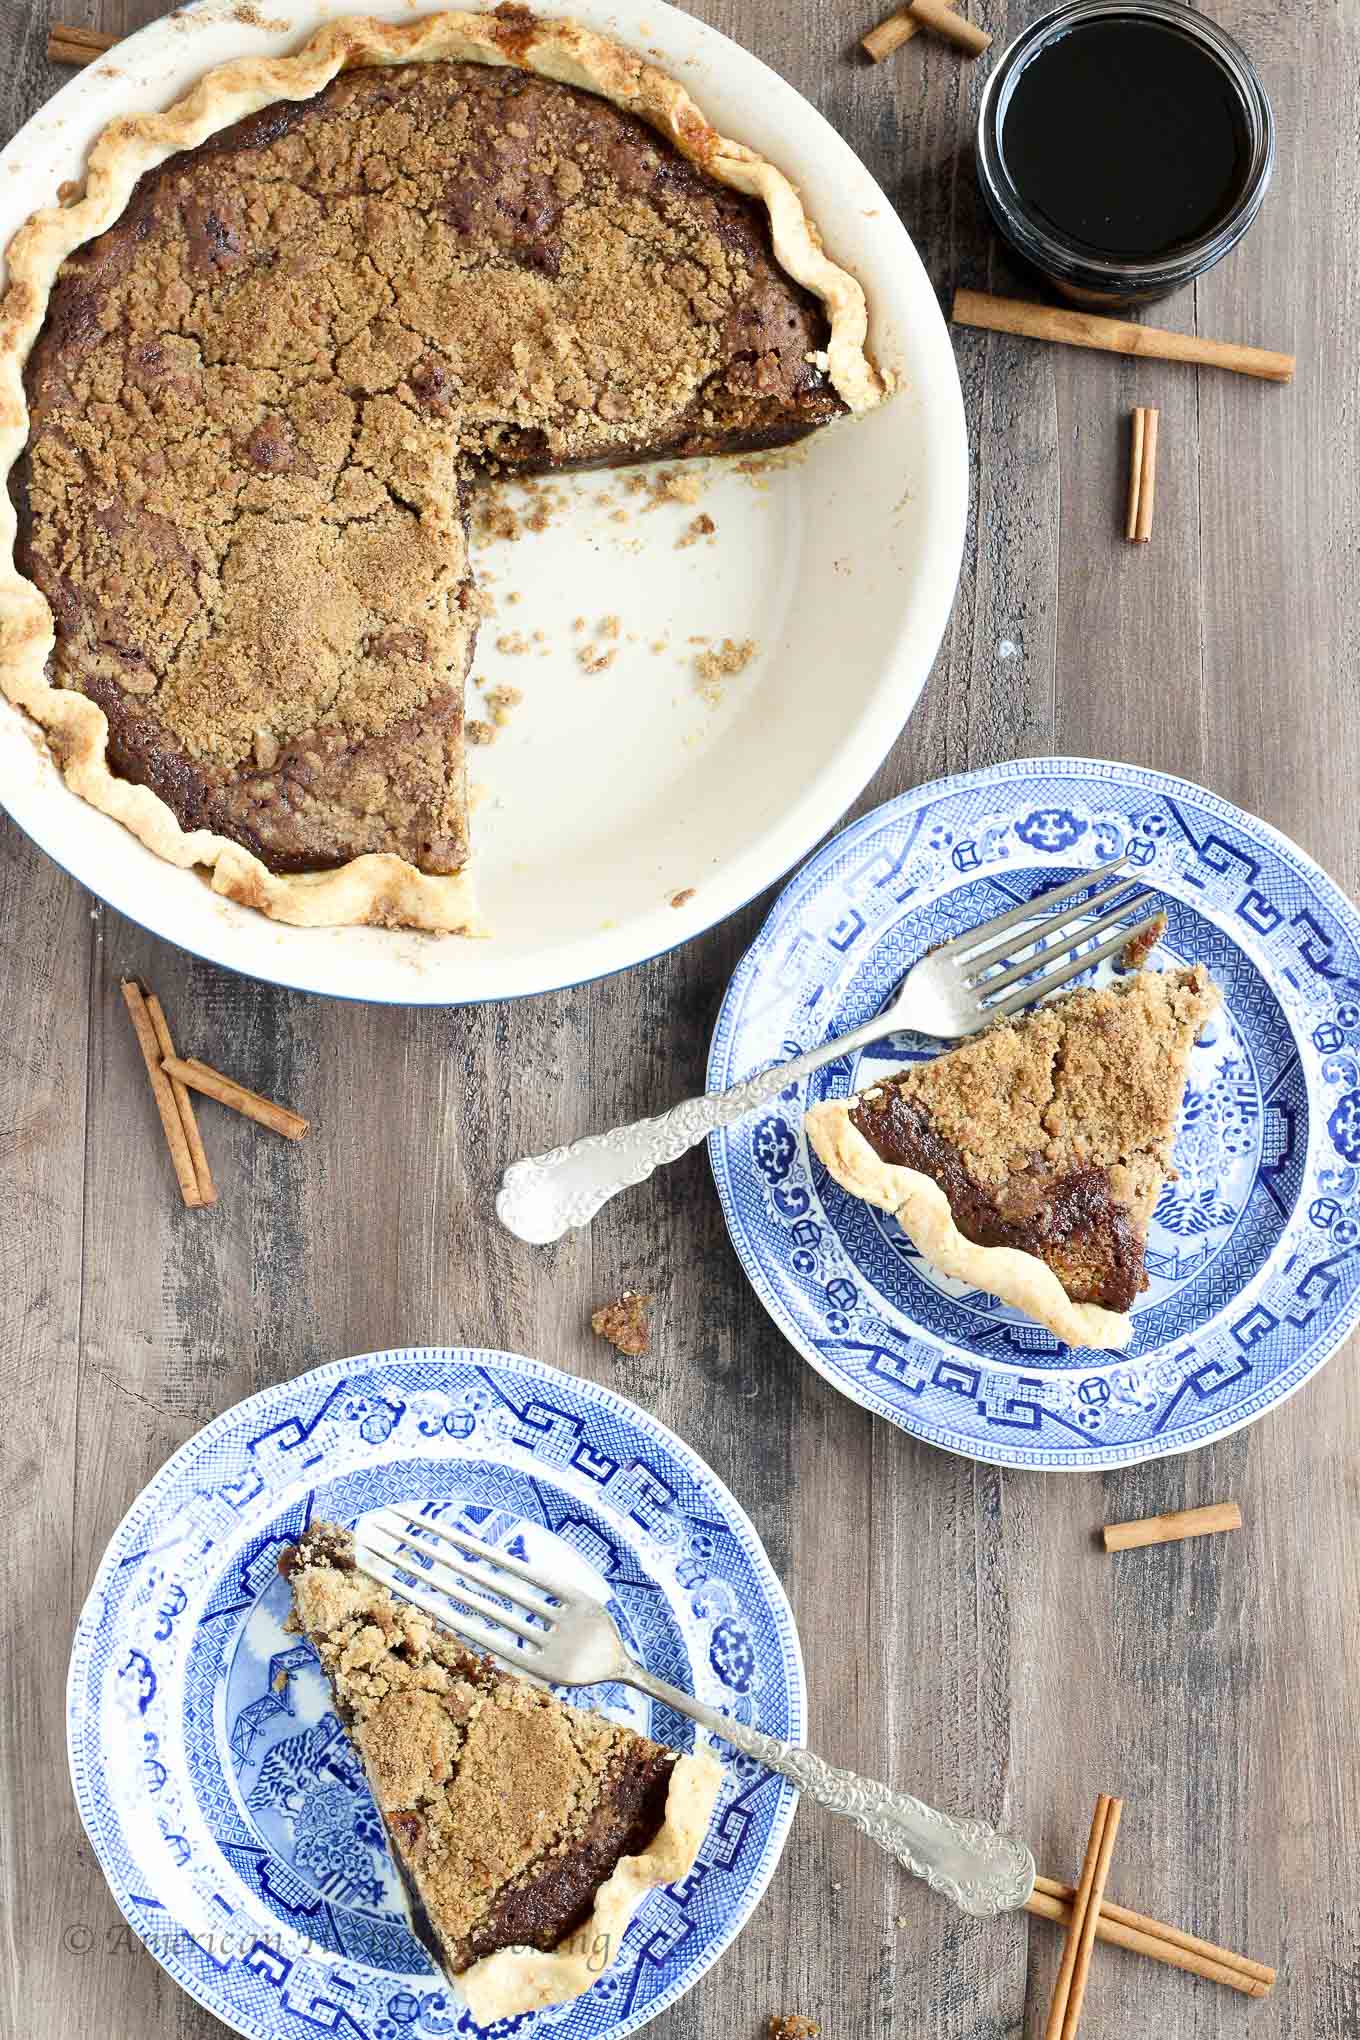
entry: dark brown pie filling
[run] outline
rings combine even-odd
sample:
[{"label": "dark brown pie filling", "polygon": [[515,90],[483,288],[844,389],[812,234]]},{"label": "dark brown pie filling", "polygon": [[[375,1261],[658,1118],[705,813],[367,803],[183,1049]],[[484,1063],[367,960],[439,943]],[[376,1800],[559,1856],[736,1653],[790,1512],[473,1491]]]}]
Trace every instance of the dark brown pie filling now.
[{"label": "dark brown pie filling", "polygon": [[1036,1154],[997,1191],[982,1185],[969,1172],[958,1149],[934,1132],[926,1109],[889,1084],[860,1100],[851,1113],[852,1122],[882,1159],[929,1175],[945,1192],[958,1231],[980,1245],[1012,1248],[1035,1254],[1051,1266],[1074,1301],[1095,1303],[1115,1311],[1125,1311],[1147,1284],[1142,1246],[1126,1213],[1113,1199],[1108,1170],[1088,1165],[1057,1173]]}]

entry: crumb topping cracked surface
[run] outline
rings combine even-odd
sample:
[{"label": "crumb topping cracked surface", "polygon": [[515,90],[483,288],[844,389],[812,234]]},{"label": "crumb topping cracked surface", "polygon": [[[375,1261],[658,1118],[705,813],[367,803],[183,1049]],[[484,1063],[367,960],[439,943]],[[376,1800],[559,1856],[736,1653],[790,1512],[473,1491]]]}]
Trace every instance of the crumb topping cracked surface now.
[{"label": "crumb topping cracked surface", "polygon": [[823,308],[776,266],[762,208],[699,172],[645,123],[595,95],[523,72],[468,62],[430,62],[344,73],[313,100],[272,106],[143,177],[123,219],[65,263],[26,374],[33,430],[17,484],[23,534],[19,560],[57,615],[56,680],[93,698],[108,716],[114,769],[158,792],[186,829],[206,827],[241,844],[278,872],[324,870],[371,851],[393,851],[429,873],[457,872],[467,853],[462,695],[479,619],[467,554],[468,489],[477,475],[782,444],[843,409],[815,358],[827,330]]},{"label": "crumb topping cracked surface", "polygon": [[284,1560],[295,1602],[291,1620],[316,1648],[344,1721],[359,1750],[400,1862],[449,1967],[455,1972],[502,1947],[554,1948],[588,1913],[597,1888],[622,1856],[647,1845],[663,1821],[674,1755],[603,1716],[573,1708],[497,1670],[355,1568],[349,1532],[317,1524]]}]

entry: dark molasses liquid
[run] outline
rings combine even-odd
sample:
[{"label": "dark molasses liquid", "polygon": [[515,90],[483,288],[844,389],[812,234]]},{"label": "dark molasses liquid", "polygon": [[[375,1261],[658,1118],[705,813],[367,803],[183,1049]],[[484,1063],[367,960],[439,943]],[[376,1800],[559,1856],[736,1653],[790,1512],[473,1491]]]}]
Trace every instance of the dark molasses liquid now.
[{"label": "dark molasses liquid", "polygon": [[1244,190],[1250,163],[1250,138],[1245,109],[1231,78],[1205,50],[1169,24],[1129,17],[1081,22],[1041,47],[1019,73],[1004,112],[999,145],[1007,170],[1026,207],[1048,230],[1096,255],[1131,261],[1156,257],[1213,230]]}]

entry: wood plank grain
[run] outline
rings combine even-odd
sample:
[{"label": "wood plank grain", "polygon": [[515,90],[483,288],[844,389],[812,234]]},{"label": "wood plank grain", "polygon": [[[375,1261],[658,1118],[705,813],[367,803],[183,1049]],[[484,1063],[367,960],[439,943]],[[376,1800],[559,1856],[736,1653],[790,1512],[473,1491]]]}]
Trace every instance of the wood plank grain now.
[{"label": "wood plank grain", "polygon": [[72,1489],[79,1384],[84,1227],[87,1019],[93,933],[88,896],[35,849],[7,827],[0,830],[0,1407],[5,1411],[0,1486],[5,1496],[5,1533],[0,1548],[0,1921],[6,1958],[0,1961],[0,2032],[19,2032],[34,2019],[34,1983],[47,2032],[78,2022],[84,1979],[60,1947],[61,1922],[82,1916],[91,1877],[79,1843],[80,1826],[64,1785],[64,1719],[60,1701],[73,1614]]}]

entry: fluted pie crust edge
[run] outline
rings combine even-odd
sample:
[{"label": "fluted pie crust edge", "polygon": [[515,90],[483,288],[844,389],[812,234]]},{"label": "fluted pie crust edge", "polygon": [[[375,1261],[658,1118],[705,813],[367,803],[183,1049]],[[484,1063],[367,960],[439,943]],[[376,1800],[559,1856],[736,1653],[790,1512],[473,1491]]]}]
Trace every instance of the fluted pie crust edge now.
[{"label": "fluted pie crust edge", "polygon": [[838,1183],[851,1194],[891,1214],[926,1260],[935,1268],[1017,1308],[1073,1348],[1124,1349],[1132,1339],[1133,1323],[1128,1314],[1069,1299],[1054,1271],[1037,1256],[1017,1248],[981,1245],[966,1238],[957,1228],[945,1192],[926,1174],[881,1158],[850,1117],[858,1101],[857,1097],[814,1105],[806,1115],[805,1128],[812,1147]]},{"label": "fluted pie crust edge", "polygon": [[818,232],[790,180],[753,150],[720,136],[681,85],[622,45],[566,19],[540,20],[518,9],[497,15],[448,12],[401,24],[357,16],[327,25],[290,57],[241,59],[214,69],[164,113],[120,117],[105,128],[90,152],[83,194],[74,202],[38,210],[9,243],[7,291],[0,303],[0,690],[39,725],[69,789],[115,819],[162,859],[180,868],[205,867],[214,892],[292,926],[378,925],[469,935],[482,933],[467,868],[450,875],[427,874],[394,854],[366,854],[330,871],[279,876],[236,842],[206,829],[187,831],[157,794],[112,772],[107,757],[108,726],[102,709],[79,692],[51,686],[46,669],[55,644],[54,616],[46,599],[15,565],[16,513],[5,482],[29,435],[23,368],[43,324],[58,272],[66,257],[118,221],[143,173],[273,103],[311,98],[344,69],[439,60],[473,61],[521,69],[596,93],[658,129],[696,168],[766,207],[775,258],[785,272],[822,301],[828,317],[827,374],[851,412],[866,411],[884,395],[884,382],[866,352],[867,312],[862,287],[824,254]]},{"label": "fluted pie crust edge", "polygon": [[526,1947],[505,1948],[479,1959],[455,1979],[477,2024],[483,2025],[568,2001],[587,1992],[618,1956],[624,1934],[639,1904],[651,1889],[679,1881],[692,1870],[712,1817],[722,1785],[722,1768],[710,1752],[680,1755],[672,1771],[663,1822],[649,1846],[637,1855],[623,1857],[597,1893],[591,1915],[565,1942],[549,1952]]}]

